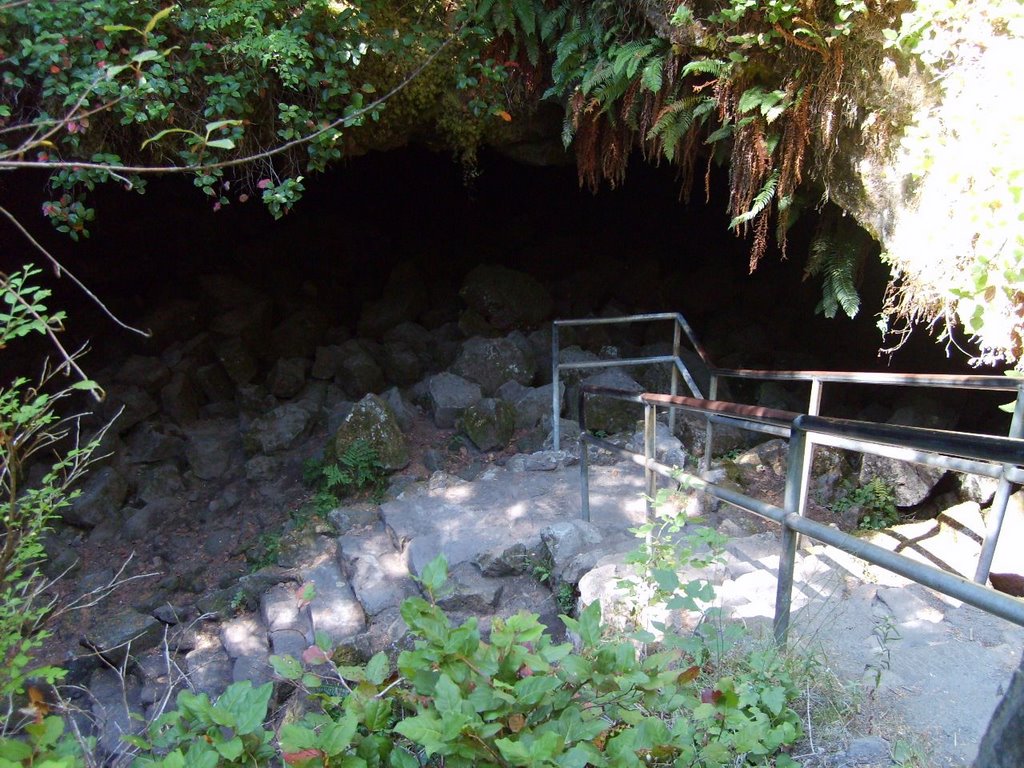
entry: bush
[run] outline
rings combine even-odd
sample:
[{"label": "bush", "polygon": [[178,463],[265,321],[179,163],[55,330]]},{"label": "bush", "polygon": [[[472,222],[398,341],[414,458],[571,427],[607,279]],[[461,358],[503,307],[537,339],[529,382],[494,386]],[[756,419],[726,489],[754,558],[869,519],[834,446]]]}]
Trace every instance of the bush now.
[{"label": "bush", "polygon": [[[67,355],[54,336],[62,327],[64,313],[49,311],[44,303],[50,292],[32,284],[39,270],[27,267],[10,275],[0,274],[0,287],[4,305],[0,312],[0,350],[23,337],[39,333],[50,337],[64,356],[59,366],[46,364],[38,380],[33,383],[21,376],[0,384],[0,698],[7,700],[7,710],[0,724],[0,734],[10,729],[16,695],[24,693],[30,675],[52,683],[62,672],[51,667],[33,668],[33,655],[47,635],[42,623],[54,606],[41,599],[47,581],[38,568],[45,558],[42,537],[56,517],[78,494],[71,489],[86,471],[98,442],[82,443],[78,417],[63,418],[57,414],[57,404],[79,390],[98,391],[97,385],[85,378],[75,361],[76,355]],[[48,466],[38,481],[28,483],[29,469],[34,465]],[[62,378],[78,378],[69,385],[62,385]]]}]

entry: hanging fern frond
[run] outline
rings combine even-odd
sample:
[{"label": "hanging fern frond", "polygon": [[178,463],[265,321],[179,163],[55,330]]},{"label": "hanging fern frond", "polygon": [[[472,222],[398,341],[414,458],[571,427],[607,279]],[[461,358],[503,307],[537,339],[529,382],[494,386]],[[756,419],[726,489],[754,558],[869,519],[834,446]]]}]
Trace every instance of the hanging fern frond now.
[{"label": "hanging fern frond", "polygon": [[720,77],[727,72],[731,65],[731,62],[719,59],[699,59],[687,63],[683,68],[681,73],[683,77],[693,74],[704,74],[716,78]]},{"label": "hanging fern frond", "polygon": [[779,178],[779,173],[776,168],[770,175],[758,193],[753,200],[750,209],[745,212],[734,217],[729,224],[730,228],[736,228],[742,224],[752,220],[765,210],[774,197]]},{"label": "hanging fern frond", "polygon": [[858,314],[860,306],[860,297],[856,287],[856,281],[860,266],[860,250],[849,240],[841,240],[833,233],[820,231],[811,244],[809,261],[805,273],[805,278],[820,275],[822,279],[822,298],[814,310],[830,319],[834,318],[840,308],[851,320]]}]

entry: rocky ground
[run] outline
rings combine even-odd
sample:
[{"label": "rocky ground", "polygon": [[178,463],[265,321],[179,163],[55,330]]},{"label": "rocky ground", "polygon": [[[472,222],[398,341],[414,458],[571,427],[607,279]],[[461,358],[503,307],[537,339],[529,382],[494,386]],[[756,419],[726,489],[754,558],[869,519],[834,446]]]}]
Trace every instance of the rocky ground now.
[{"label": "rocky ground", "polygon": [[[335,327],[313,307],[278,302],[234,277],[209,276],[200,280],[205,300],[160,307],[149,320],[166,346],[116,361],[95,375],[110,392],[100,418],[114,419],[103,446],[113,457],[97,465],[48,543],[58,605],[77,605],[56,618],[46,657],[66,666],[85,722],[94,723],[105,750],[118,750],[120,734],[159,712],[179,685],[217,694],[234,680],[271,680],[271,654],[301,655],[319,633],[354,659],[407,642],[397,605],[418,590],[415,578],[439,552],[448,558],[454,589],[443,605],[456,616],[494,616],[529,608],[559,632],[558,613],[597,598],[614,621],[618,570],[635,541],[626,531],[645,514],[636,467],[595,454],[591,523],[581,523],[574,421],[561,421],[564,451],[551,451],[550,300],[537,282],[505,268],[478,268],[466,278],[460,322],[436,322],[415,275],[399,267],[380,301],[366,305],[357,328]],[[889,765],[894,730],[872,724],[873,713],[896,711],[943,765],[965,765],[995,702],[1000,681],[1018,660],[1021,634],[824,551],[810,549],[801,556],[799,608],[817,623],[797,629],[835,679],[858,685],[878,664],[879,627],[893,625],[904,640],[884,635],[887,666],[847,734],[805,746],[807,766]],[[922,518],[906,536],[896,532],[891,546],[915,550],[953,536],[957,555],[946,564],[955,569],[978,548],[965,529],[979,528],[993,488],[898,462],[867,460],[819,448],[814,463],[811,517],[850,529],[862,511],[834,512],[842,488],[883,477],[904,515]],[[730,539],[723,566],[709,575],[729,615],[756,628],[772,611],[776,557],[770,527],[695,498],[684,501]],[[777,440],[755,444],[735,429],[716,431],[714,480],[777,504],[785,471],[785,443]],[[663,352],[665,343],[603,334],[565,337],[560,361],[589,362]],[[324,466],[343,467],[369,445],[388,483],[338,502],[323,494]],[[683,416],[674,435],[659,427],[658,457],[669,464],[693,466],[704,449],[704,423]],[[588,426],[637,448],[636,405],[595,401],[588,405]],[[666,391],[665,371],[617,368],[586,377],[588,382],[634,391]],[[874,408],[875,418],[947,426],[951,415],[912,401],[892,410]],[[799,408],[792,394],[768,385],[756,395],[761,405]],[[948,710],[910,702],[944,696],[973,680],[972,696],[957,695]],[[577,372],[564,378],[563,403],[571,403],[582,376]],[[1009,543],[996,552],[999,568],[1015,569]],[[967,676],[935,675],[926,655]],[[898,648],[914,649],[900,676]],[[698,382],[708,375],[691,359]]]}]

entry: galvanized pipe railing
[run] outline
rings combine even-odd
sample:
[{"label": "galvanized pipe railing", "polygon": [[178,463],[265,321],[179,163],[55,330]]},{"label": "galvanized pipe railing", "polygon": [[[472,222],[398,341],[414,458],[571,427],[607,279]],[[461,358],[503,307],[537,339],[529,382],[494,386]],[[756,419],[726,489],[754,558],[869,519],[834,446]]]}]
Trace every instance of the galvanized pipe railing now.
[{"label": "galvanized pipe railing", "polygon": [[[693,348],[707,366],[711,364],[706,352],[685,318],[679,313],[650,313],[630,316],[566,320],[554,320],[552,328],[552,380],[553,384],[552,403],[552,438],[554,451],[560,450],[560,416],[561,410],[560,375],[562,370],[578,370],[668,363],[672,365],[671,373],[670,394],[677,395],[681,378],[695,397],[702,397],[703,393],[680,357],[682,338],[684,333]],[[672,355],[569,363],[560,363],[559,327],[626,324],[666,320],[673,321]],[[670,414],[670,426],[674,428],[674,414]]]},{"label": "galvanized pipe railing", "polygon": [[[660,395],[628,393],[616,390],[583,386],[577,404],[580,421],[582,516],[589,520],[589,444],[616,451],[644,467],[647,496],[652,499],[656,491],[656,476],[663,476],[781,525],[783,533],[773,628],[777,642],[787,642],[798,537],[802,534],[1024,627],[1024,603],[955,574],[919,562],[804,517],[809,476],[809,460],[813,444],[841,444],[846,448],[874,454],[894,445],[913,451],[917,462],[941,467],[943,461],[963,459],[979,467],[994,468],[1004,481],[1019,482],[1024,478],[1024,440],[825,418],[747,406]],[[654,451],[655,409],[660,406],[708,413],[721,418],[726,414],[737,423],[783,427],[787,419],[790,442],[784,504],[781,508],[713,483],[701,477],[657,463]],[[589,434],[586,429],[585,402],[588,395],[611,397],[645,405],[644,455],[637,454]],[[997,540],[1001,519],[994,534]]]},{"label": "galvanized pipe railing", "polygon": [[[986,375],[920,374],[877,372],[813,371],[784,371],[712,368],[710,372],[709,398],[716,399],[721,378],[731,378],[747,380],[809,382],[811,386],[806,414],[819,416],[824,383],[886,386],[901,386],[998,391],[1017,394],[1008,437],[1017,439],[1024,438],[1024,379]],[[1000,478],[993,501],[985,542],[974,577],[977,583],[983,584],[987,581],[1006,508],[1015,481],[1009,478],[1012,473],[994,474],[985,471],[977,473]],[[707,425],[704,456],[702,466],[706,470],[710,465],[713,440],[713,423],[710,419]],[[949,462],[944,467],[955,471],[971,472],[970,465]],[[914,461],[903,452],[898,450],[880,454],[893,458]]]}]

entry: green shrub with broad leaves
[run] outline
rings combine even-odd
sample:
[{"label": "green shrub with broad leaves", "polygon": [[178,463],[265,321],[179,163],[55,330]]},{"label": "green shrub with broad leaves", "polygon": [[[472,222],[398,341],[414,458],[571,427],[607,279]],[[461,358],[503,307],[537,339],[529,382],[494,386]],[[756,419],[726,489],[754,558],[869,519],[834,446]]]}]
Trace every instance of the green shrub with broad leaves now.
[{"label": "green shrub with broad leaves", "polygon": [[[640,655],[631,638],[606,636],[597,602],[584,609],[578,619],[562,618],[577,643],[555,643],[534,613],[494,619],[487,640],[474,617],[455,627],[434,600],[446,590],[447,563],[440,557],[424,569],[421,583],[428,598],[406,599],[400,611],[415,640],[414,647],[399,654],[395,665],[381,652],[360,667],[337,664],[324,636],[299,659],[274,656],[271,660],[278,676],[293,683],[308,706],[302,716],[275,726],[269,706],[273,684],[235,683],[215,702],[203,694],[179,693],[176,708],[151,723],[144,735],[125,739],[139,752],[131,765],[148,768],[209,768],[268,765],[415,768],[426,765],[494,767],[745,766],[796,766],[785,750],[802,734],[798,717],[789,704],[799,692],[780,655],[773,651],[747,654],[727,665],[700,635],[684,638],[648,655]],[[22,739],[0,739],[0,766],[85,766],[58,718],[49,717]]]}]

